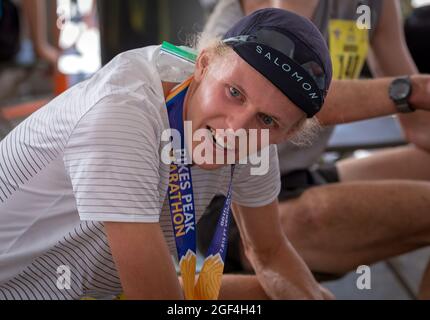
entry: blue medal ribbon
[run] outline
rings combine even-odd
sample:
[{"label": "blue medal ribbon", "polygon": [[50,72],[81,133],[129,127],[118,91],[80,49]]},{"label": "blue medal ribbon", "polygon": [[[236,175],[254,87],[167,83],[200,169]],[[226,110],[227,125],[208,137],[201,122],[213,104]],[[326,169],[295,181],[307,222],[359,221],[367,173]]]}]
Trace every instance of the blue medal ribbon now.
[{"label": "blue medal ribbon", "polygon": [[225,203],[203,265],[196,285],[195,282],[196,256],[196,227],[194,198],[192,181],[191,166],[187,160],[187,153],[185,145],[183,110],[185,97],[192,79],[189,79],[170,93],[166,100],[170,128],[179,131],[181,138],[181,146],[173,146],[174,161],[170,165],[168,196],[173,230],[177,249],[179,264],[184,285],[185,299],[217,299],[219,292],[227,249],[228,231],[232,193],[232,182],[234,170],[234,166],[232,166],[229,186]]}]

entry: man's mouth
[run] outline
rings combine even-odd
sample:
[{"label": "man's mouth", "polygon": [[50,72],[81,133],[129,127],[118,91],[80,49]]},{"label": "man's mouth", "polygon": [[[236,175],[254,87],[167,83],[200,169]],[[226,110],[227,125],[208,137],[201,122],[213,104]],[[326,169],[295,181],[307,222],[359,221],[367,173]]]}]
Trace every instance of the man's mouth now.
[{"label": "man's mouth", "polygon": [[227,151],[234,151],[236,150],[235,145],[235,138],[231,139],[226,138],[229,136],[225,133],[225,130],[219,130],[217,133],[217,130],[208,126],[207,127],[207,128],[211,133],[214,144],[217,146],[221,149]]}]

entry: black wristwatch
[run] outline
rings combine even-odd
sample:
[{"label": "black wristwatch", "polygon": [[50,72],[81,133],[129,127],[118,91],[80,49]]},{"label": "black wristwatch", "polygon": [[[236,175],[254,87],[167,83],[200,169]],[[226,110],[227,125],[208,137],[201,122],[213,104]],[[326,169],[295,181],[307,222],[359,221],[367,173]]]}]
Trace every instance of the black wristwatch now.
[{"label": "black wristwatch", "polygon": [[389,88],[389,96],[395,104],[398,112],[403,113],[410,113],[416,110],[412,107],[411,107],[408,100],[411,95],[412,91],[412,85],[411,81],[409,77],[401,77],[393,80]]}]

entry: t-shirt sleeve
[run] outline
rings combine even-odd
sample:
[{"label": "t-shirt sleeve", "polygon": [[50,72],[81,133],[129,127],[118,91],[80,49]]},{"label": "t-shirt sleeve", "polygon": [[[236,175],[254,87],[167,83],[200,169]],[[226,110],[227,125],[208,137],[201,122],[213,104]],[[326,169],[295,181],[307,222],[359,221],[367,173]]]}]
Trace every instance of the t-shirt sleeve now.
[{"label": "t-shirt sleeve", "polygon": [[[237,204],[249,207],[259,207],[272,203],[278,196],[281,188],[280,177],[279,164],[276,145],[272,145],[268,147],[268,158],[261,157],[261,164],[255,165],[250,164],[242,165],[237,165],[237,171],[234,175],[232,191],[232,200]],[[265,173],[263,174],[256,174],[258,173]]]},{"label": "t-shirt sleeve", "polygon": [[159,190],[160,172],[159,152],[160,142],[160,130],[161,115],[155,111],[156,107],[148,108],[141,107],[146,101],[139,101],[135,98],[123,94],[105,97],[94,106],[82,117],[69,138],[64,157],[65,167],[70,177],[78,211],[81,220],[88,220],[120,222],[146,222],[151,223],[158,222],[161,210],[161,199]]}]

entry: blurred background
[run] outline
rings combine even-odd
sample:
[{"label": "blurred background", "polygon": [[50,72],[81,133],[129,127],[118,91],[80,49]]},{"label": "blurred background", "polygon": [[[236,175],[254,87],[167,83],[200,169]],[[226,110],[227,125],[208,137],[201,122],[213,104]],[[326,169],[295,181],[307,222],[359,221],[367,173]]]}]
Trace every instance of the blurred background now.
[{"label": "blurred background", "polygon": [[127,0],[123,1],[111,0],[24,0],[20,1],[0,0],[0,139],[20,121],[48,101],[74,84],[90,76],[120,52],[148,45],[158,44],[165,40],[177,44],[182,44],[203,28],[206,15],[211,8],[211,4],[194,0],[179,1],[167,0]]}]

